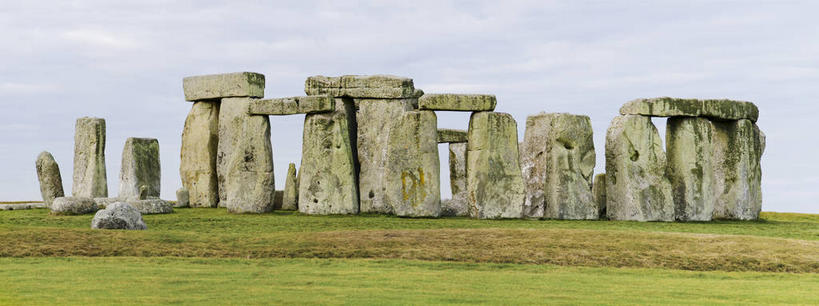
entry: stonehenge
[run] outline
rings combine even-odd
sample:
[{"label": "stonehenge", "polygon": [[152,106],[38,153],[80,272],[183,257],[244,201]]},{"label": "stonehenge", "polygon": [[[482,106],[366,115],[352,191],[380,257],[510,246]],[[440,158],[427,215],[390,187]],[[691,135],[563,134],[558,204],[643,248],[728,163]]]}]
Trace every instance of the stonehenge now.
[{"label": "stonehenge", "polygon": [[64,193],[60,171],[57,163],[51,153],[43,151],[38,156],[35,164],[40,185],[40,189],[44,204],[48,207],[51,205],[55,198],[63,197]]},{"label": "stonehenge", "polygon": [[149,138],[136,138],[132,137],[127,139],[123,150],[120,177],[119,198],[124,200],[143,199],[150,197],[159,197],[160,193],[160,181],[161,175],[159,153],[159,144],[157,139]]},{"label": "stonehenge", "polygon": [[75,139],[72,196],[85,198],[108,197],[107,178],[105,160],[106,130],[105,120],[101,118],[82,117],[77,119],[75,129]]},{"label": "stonehenge", "polygon": [[218,145],[219,113],[219,100],[203,100],[194,102],[185,122],[182,135],[180,172],[180,176],[183,187],[189,191],[191,207],[216,207],[219,202],[216,165]]}]

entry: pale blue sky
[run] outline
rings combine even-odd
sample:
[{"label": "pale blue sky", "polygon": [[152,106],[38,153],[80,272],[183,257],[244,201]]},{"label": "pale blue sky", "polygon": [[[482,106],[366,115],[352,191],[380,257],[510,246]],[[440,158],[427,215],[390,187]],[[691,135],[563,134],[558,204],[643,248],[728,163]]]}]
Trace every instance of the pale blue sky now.
[{"label": "pale blue sky", "polygon": [[[138,1],[2,1],[0,10],[0,200],[27,200],[40,198],[34,165],[35,156],[44,149],[52,152],[60,165],[66,191],[71,191],[74,120],[80,116],[106,117],[108,133],[107,159],[109,192],[117,195],[121,153],[126,137],[158,137],[161,149],[163,198],[172,198],[180,183],[178,174],[180,134],[190,104],[183,99],[181,83],[183,76],[252,70],[267,75],[266,97],[303,95],[303,81],[309,75],[388,74],[412,77],[417,87],[429,92],[491,93],[498,96],[498,111],[511,113],[518,121],[521,138],[526,116],[540,111],[585,114],[591,117],[595,133],[598,173],[604,168],[604,131],[622,104],[633,98],[663,96],[740,99],[755,102],[760,108],[759,126],[767,135],[768,145],[763,160],[763,210],[819,213],[819,166],[816,162],[819,106],[819,4],[811,1],[485,1],[302,1],[284,2],[250,1]],[[272,118],[277,188],[281,189],[288,162],[300,160],[302,116]],[[439,114],[439,127],[466,128],[469,114]],[[442,165],[446,168],[446,146],[442,146]],[[449,194],[448,180],[442,180],[442,189]]]}]

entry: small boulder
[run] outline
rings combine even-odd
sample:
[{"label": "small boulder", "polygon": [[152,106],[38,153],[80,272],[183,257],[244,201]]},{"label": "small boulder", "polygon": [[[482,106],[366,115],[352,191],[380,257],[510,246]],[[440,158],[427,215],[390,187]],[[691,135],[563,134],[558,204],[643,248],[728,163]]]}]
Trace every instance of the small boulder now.
[{"label": "small boulder", "polygon": [[54,200],[50,208],[52,214],[61,215],[78,215],[92,213],[98,210],[98,206],[92,198],[80,197],[59,197]]},{"label": "small boulder", "polygon": [[143,230],[147,229],[147,226],[143,220],[140,211],[129,204],[124,202],[116,202],[116,203],[109,205],[106,209],[98,211],[93,218],[91,226],[92,229],[114,229],[137,230]]},{"label": "small boulder", "polygon": [[186,188],[182,187],[176,191],[176,194],[177,200],[174,206],[175,207],[189,207],[189,202],[190,196],[189,192]]}]

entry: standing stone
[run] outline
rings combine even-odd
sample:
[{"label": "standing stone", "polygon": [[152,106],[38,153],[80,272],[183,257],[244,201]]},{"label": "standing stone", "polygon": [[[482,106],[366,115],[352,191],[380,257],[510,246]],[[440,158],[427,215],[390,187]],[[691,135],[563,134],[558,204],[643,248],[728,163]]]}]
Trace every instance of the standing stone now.
[{"label": "standing stone", "polygon": [[182,136],[180,174],[183,186],[190,192],[190,207],[216,207],[219,202],[216,162],[218,144],[219,116],[220,103],[217,99],[207,101],[199,101],[194,103],[186,119]]},{"label": "standing stone", "polygon": [[[273,167],[273,155],[271,143],[269,116],[253,116],[245,115],[240,119],[229,123],[229,129],[235,129],[232,135],[237,138],[227,157],[225,182],[226,206],[229,212],[236,213],[262,213],[271,211],[273,207],[273,196],[275,191]],[[229,109],[235,105],[246,105],[250,98],[231,98],[222,100],[222,111],[227,104]],[[230,125],[234,122],[238,125]]]},{"label": "standing stone", "polygon": [[[227,188],[226,183],[228,179],[229,171],[228,165],[230,157],[238,143],[242,129],[247,119],[251,116],[246,113],[249,106],[250,99],[244,98],[226,98],[221,101],[218,114],[219,115],[218,124],[218,139],[216,161],[219,203],[217,207],[226,207],[227,199]],[[253,116],[261,118],[262,116]]]},{"label": "standing stone", "polygon": [[598,218],[602,219],[606,217],[606,173],[600,173],[595,176],[593,183],[592,191],[594,198],[595,203],[597,204],[598,210]]},{"label": "standing stone", "polygon": [[513,117],[507,113],[485,112],[472,113],[469,126],[467,153],[467,181],[468,201],[470,208],[470,215],[482,219],[513,218],[521,218],[525,194],[525,187],[523,182],[519,160],[517,126]]},{"label": "standing stone", "polygon": [[359,186],[360,212],[365,213],[376,213],[389,214],[393,213],[392,207],[386,200],[386,194],[387,180],[386,175],[389,159],[387,147],[390,137],[392,128],[405,112],[410,111],[417,108],[417,99],[357,99],[359,110],[356,115],[357,123],[357,146],[360,169],[359,176]]},{"label": "standing stone", "polygon": [[288,169],[283,196],[282,205],[281,210],[298,210],[298,183],[296,167],[294,163],[290,163]]},{"label": "standing stone", "polygon": [[522,150],[521,165],[526,187],[526,197],[524,208],[524,217],[541,217],[553,219],[598,219],[598,208],[593,199],[592,190],[592,182],[595,163],[595,155],[590,117],[586,116],[561,113],[543,113],[528,117]]},{"label": "standing stone", "polygon": [[390,131],[387,149],[388,158],[386,176],[386,188],[385,199],[392,208],[394,215],[408,217],[439,217],[441,208],[440,191],[440,164],[438,152],[437,133],[437,117],[433,111],[411,111],[405,113],[397,119],[395,124]]},{"label": "standing stone", "polygon": [[185,207],[189,207],[190,205],[190,194],[188,190],[186,188],[182,187],[176,191],[176,196],[177,200],[174,206],[175,207],[183,208]]},{"label": "standing stone", "polygon": [[[161,171],[159,155],[159,145],[157,139],[149,138],[134,138],[132,137],[127,139],[123,150],[120,177],[119,198],[124,200],[143,199],[149,197],[159,197],[160,193]],[[146,193],[144,197],[141,196],[141,188],[144,188]]]},{"label": "standing stone", "polygon": [[442,202],[441,216],[469,216],[469,207],[467,201],[467,175],[466,162],[467,142],[461,143],[449,143],[449,156],[450,178],[450,184],[452,195],[452,199]]},{"label": "standing stone", "polygon": [[749,120],[740,120],[736,121],[714,121],[714,134],[713,143],[714,147],[713,164],[715,176],[714,181],[716,202],[713,215],[714,219],[752,220],[758,219],[762,204],[761,181],[761,158],[765,148],[765,136],[754,123]]},{"label": "standing stone", "polygon": [[689,117],[673,117],[668,119],[666,131],[666,140],[668,171],[668,176],[671,182],[675,207],[675,219],[681,221],[710,221],[713,214],[715,199],[714,185],[713,150],[712,140],[713,126],[711,122],[705,118]]},{"label": "standing stone", "polygon": [[336,111],[331,113],[308,114],[305,118],[301,168],[299,172],[299,211],[306,214],[358,214],[359,206],[355,145],[356,133],[355,109],[353,100],[338,98],[336,102]]},{"label": "standing stone", "polygon": [[101,118],[82,117],[76,120],[72,195],[78,197],[86,197],[91,198],[108,196],[107,179],[105,164],[105,139],[106,131],[105,120]]},{"label": "standing stone", "polygon": [[38,155],[35,165],[40,185],[40,189],[44,204],[49,208],[55,198],[64,197],[64,193],[60,171],[57,163],[51,153],[44,151]]},{"label": "standing stone", "polygon": [[674,217],[674,207],[670,183],[666,175],[666,157],[663,151],[663,145],[656,128],[649,117],[637,115],[616,116],[607,131],[606,146],[606,182],[607,186],[606,197],[607,205],[606,209],[608,218],[612,220],[657,221],[672,221]]}]

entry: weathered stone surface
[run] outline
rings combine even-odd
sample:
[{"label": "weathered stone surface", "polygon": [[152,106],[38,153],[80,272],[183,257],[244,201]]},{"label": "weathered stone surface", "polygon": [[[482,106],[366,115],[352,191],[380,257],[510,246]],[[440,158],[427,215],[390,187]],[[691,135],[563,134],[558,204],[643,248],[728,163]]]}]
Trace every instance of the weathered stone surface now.
[{"label": "weathered stone surface", "polygon": [[46,207],[50,206],[54,199],[60,197],[64,197],[64,193],[60,171],[57,163],[51,153],[44,151],[38,155],[35,164],[37,173],[42,197]]},{"label": "weathered stone surface", "polygon": [[194,103],[186,119],[182,136],[180,174],[183,186],[190,192],[190,207],[216,207],[219,202],[216,162],[218,146],[219,117],[220,101],[199,101]]},{"label": "weathered stone surface", "polygon": [[675,219],[682,221],[711,221],[715,201],[712,136],[713,132],[713,124],[705,118],[673,117],[668,119],[666,131],[666,141],[668,170],[667,174],[671,182],[675,207]]},{"label": "weathered stone surface", "polygon": [[128,204],[137,209],[142,215],[149,214],[166,214],[173,213],[173,205],[169,202],[162,200],[158,198],[150,198],[143,200],[134,200],[122,201]]},{"label": "weathered stone surface", "polygon": [[101,197],[99,198],[93,198],[93,201],[97,204],[98,208],[103,209],[112,204],[117,202],[121,202],[122,200],[116,197],[112,198],[105,197]]},{"label": "weathered stone surface", "polygon": [[191,206],[190,205],[190,194],[188,190],[183,187],[179,188],[176,192],[176,202],[174,205],[174,207],[182,208]]},{"label": "weathered stone surface", "polygon": [[276,190],[275,192],[274,190],[273,201],[273,209],[276,210],[281,210],[282,208],[284,196],[284,191],[282,190]]},{"label": "weathered stone surface", "polygon": [[227,188],[226,183],[228,179],[229,161],[232,153],[241,137],[240,135],[247,119],[251,117],[263,118],[260,116],[251,116],[247,114],[247,109],[251,99],[245,98],[228,98],[222,99],[219,110],[218,129],[218,139],[216,160],[217,180],[219,200],[218,207],[226,207],[227,199]]},{"label": "weathered stone surface", "polygon": [[715,178],[714,183],[716,201],[713,215],[714,219],[752,220],[758,219],[762,204],[761,181],[761,159],[766,143],[764,134],[751,120],[739,120],[737,121],[713,122],[714,128],[713,143],[714,147],[713,160]]},{"label": "weathered stone surface", "polygon": [[419,98],[419,108],[423,110],[458,111],[493,111],[495,108],[497,103],[495,95],[477,94],[425,94]]},{"label": "weathered stone surface", "polygon": [[350,75],[337,77],[315,76],[309,77],[305,83],[305,92],[309,95],[323,95],[328,94],[335,97],[362,98],[384,99],[417,98],[424,92],[417,91],[414,87],[412,79],[388,75],[372,75],[368,76]]},{"label": "weathered stone surface", "polygon": [[437,135],[437,143],[464,143],[468,141],[468,135],[467,131],[463,130],[453,129],[439,129]]},{"label": "weathered stone surface", "polygon": [[[273,207],[273,196],[275,191],[273,167],[273,155],[271,143],[269,118],[265,116],[250,116],[244,113],[239,120],[235,121],[238,125],[234,126],[227,124],[231,128],[235,128],[233,135],[238,138],[227,158],[228,162],[225,169],[226,175],[225,179],[226,205],[229,212],[236,213],[262,213],[271,211]],[[222,111],[225,107],[225,103],[234,104],[234,100],[246,105],[249,99],[245,98],[223,99]],[[225,138],[221,138],[221,128],[220,131],[220,140]]]},{"label": "weathered stone surface", "polygon": [[441,216],[469,216],[469,207],[467,201],[467,176],[466,161],[467,143],[449,143],[449,150],[450,185],[452,194],[452,199],[442,202]]},{"label": "weathered stone surface", "polygon": [[265,78],[263,74],[251,72],[238,72],[234,73],[207,75],[185,77],[183,80],[183,88],[186,101],[194,101],[233,97],[254,97],[259,98],[264,96]]},{"label": "weathered stone surface", "polygon": [[296,167],[294,163],[290,163],[289,165],[285,183],[285,187],[283,192],[283,196],[281,210],[298,210],[298,179],[297,174]]},{"label": "weathered stone surface", "polygon": [[139,210],[128,204],[123,202],[115,202],[105,209],[98,211],[97,212],[92,220],[91,227],[93,229],[113,229],[136,230],[143,230],[147,229],[147,226],[143,220]]},{"label": "weathered stone surface", "polygon": [[670,183],[666,175],[666,157],[663,149],[663,145],[656,128],[651,121],[650,117],[636,115],[616,116],[607,131],[606,146],[606,177],[607,217],[612,220],[661,221],[672,221],[674,217],[674,207]]},{"label": "weathered stone surface", "polygon": [[107,180],[105,161],[105,152],[106,130],[105,120],[101,118],[82,117],[77,119],[75,129],[74,164],[73,173],[73,178],[72,195],[76,197],[108,197]]},{"label": "weathered stone surface", "polygon": [[440,189],[440,166],[437,139],[437,117],[433,111],[409,111],[400,116],[390,131],[387,149],[388,160],[386,175],[386,188],[385,197],[386,201],[392,208],[394,215],[408,217],[439,217],[441,208]]},{"label": "weathered stone surface", "polygon": [[641,99],[632,100],[621,107],[620,112],[621,115],[640,115],[660,117],[706,117],[725,120],[749,119],[755,122],[758,118],[758,108],[751,102],[727,100],[728,99],[710,99],[706,100],[673,98],[667,97],[659,97],[661,98]]},{"label": "weathered stone surface", "polygon": [[467,181],[468,201],[470,208],[470,215],[482,219],[509,218],[521,218],[522,214],[525,192],[519,161],[517,125],[513,117],[507,113],[484,112],[472,113],[469,125],[469,139],[467,148]]},{"label": "weathered stone surface", "polygon": [[59,197],[54,200],[50,208],[52,214],[61,215],[78,215],[92,213],[98,210],[98,207],[93,199],[84,197]]},{"label": "weathered stone surface", "polygon": [[386,175],[389,159],[387,147],[392,128],[403,114],[417,108],[417,99],[355,99],[358,103],[357,122],[357,142],[358,160],[360,165],[359,180],[359,186],[360,212],[365,213],[373,213],[392,214],[392,207],[386,200],[386,186],[387,182]]},{"label": "weathered stone surface", "polygon": [[301,170],[299,174],[299,211],[306,214],[357,214],[359,210],[357,175],[357,156],[355,151],[356,133],[355,109],[354,102],[348,99],[336,99],[336,112],[306,115],[304,128]]},{"label": "weathered stone surface", "polygon": [[595,202],[598,208],[598,218],[606,218],[606,173],[600,173],[595,176],[593,183],[592,191]]},{"label": "weathered stone surface", "polygon": [[[126,200],[160,196],[161,178],[161,169],[159,155],[159,147],[158,140],[153,138],[136,138],[132,137],[127,139],[123,149],[120,176],[119,198]],[[141,196],[141,189],[144,189],[145,195]]]},{"label": "weathered stone surface", "polygon": [[44,204],[46,203],[22,203],[18,204],[0,204],[0,211],[4,211],[4,210],[8,211],[19,210],[25,210],[43,208],[49,208]]},{"label": "weathered stone surface", "polygon": [[521,166],[526,188],[526,196],[524,206],[524,217],[558,219],[598,219],[598,208],[594,201],[591,189],[595,162],[595,155],[591,122],[588,116],[559,113],[542,113],[527,117],[526,129],[521,154]]},{"label": "weathered stone surface", "polygon": [[329,112],[335,111],[335,100],[332,96],[326,95],[324,96],[316,96],[294,97],[272,99],[256,100],[250,102],[249,106],[248,113],[252,115],[283,115],[306,114]]}]

